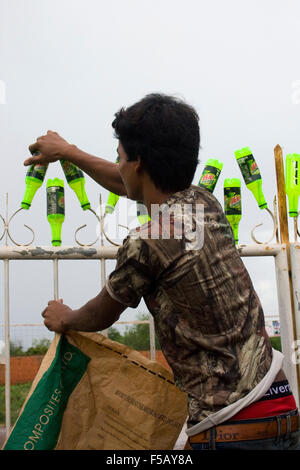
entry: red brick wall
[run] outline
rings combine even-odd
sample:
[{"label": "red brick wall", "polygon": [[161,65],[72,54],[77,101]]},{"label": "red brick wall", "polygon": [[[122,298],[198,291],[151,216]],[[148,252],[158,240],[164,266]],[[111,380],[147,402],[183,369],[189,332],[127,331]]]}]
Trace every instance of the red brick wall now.
[{"label": "red brick wall", "polygon": [[[11,384],[17,384],[29,382],[32,382],[36,375],[38,371],[43,358],[43,356],[35,355],[31,356],[19,356],[10,358],[10,362]],[[166,369],[171,370],[164,356],[160,350],[156,350],[156,361],[161,363]],[[0,385],[3,385],[5,382],[5,365],[0,364]],[[138,351],[146,357],[150,359],[150,351]]]},{"label": "red brick wall", "polygon": [[[38,371],[43,358],[43,356],[37,355],[32,356],[18,356],[10,358],[10,366],[11,384],[17,384],[21,383],[32,382]],[[5,365],[0,364],[0,383],[2,386],[5,382]]]},{"label": "red brick wall", "polygon": [[[166,360],[164,355],[163,355],[162,351],[158,350],[156,350],[156,361],[162,364],[165,368],[171,372],[172,372],[170,367]],[[150,351],[138,351],[145,356],[149,359],[150,359]]]}]

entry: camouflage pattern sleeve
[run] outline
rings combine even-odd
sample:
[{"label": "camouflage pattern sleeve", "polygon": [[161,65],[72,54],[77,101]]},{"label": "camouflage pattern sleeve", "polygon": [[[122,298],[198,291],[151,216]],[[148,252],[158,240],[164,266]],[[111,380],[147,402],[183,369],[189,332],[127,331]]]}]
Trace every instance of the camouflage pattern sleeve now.
[{"label": "camouflage pattern sleeve", "polygon": [[128,236],[124,241],[117,254],[117,262],[115,270],[111,273],[106,284],[107,290],[111,297],[124,305],[135,308],[140,302],[141,298],[149,293],[155,278],[155,274],[152,263],[154,257],[149,255],[149,247],[143,239]]}]

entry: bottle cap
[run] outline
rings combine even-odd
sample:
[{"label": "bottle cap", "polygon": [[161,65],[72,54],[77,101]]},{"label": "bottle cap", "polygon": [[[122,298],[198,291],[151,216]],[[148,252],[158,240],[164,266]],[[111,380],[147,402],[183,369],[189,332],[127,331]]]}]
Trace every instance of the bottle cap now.
[{"label": "bottle cap", "polygon": [[224,187],[241,187],[241,180],[238,178],[226,178],[224,181]]},{"label": "bottle cap", "polygon": [[210,158],[206,161],[205,166],[213,166],[217,168],[221,171],[223,167],[223,162],[218,161],[220,160]]},{"label": "bottle cap", "polygon": [[239,158],[247,156],[252,155],[252,152],[250,148],[248,147],[244,147],[244,148],[237,150],[234,152],[237,160],[238,158],[239,160]]},{"label": "bottle cap", "polygon": [[60,187],[64,188],[64,181],[58,178],[53,178],[55,179],[48,179],[47,182],[47,188],[50,187]]}]

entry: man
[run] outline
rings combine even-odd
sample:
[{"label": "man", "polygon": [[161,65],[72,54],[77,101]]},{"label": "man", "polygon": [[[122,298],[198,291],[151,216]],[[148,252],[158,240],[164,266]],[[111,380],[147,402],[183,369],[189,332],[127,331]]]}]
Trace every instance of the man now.
[{"label": "man", "polygon": [[[118,251],[116,268],[110,275],[106,285],[98,295],[78,310],[74,310],[58,302],[50,301],[42,314],[46,326],[53,331],[64,333],[69,329],[85,331],[97,331],[106,329],[116,321],[127,306],[136,307],[143,296],[149,310],[154,317],[156,329],[162,350],[173,371],[177,386],[189,395],[188,437],[192,449],[293,449],[298,448],[298,414],[295,401],[282,369],[282,354],[272,349],[264,327],[264,317],[262,308],[247,271],[236,249],[231,228],[216,198],[204,189],[191,185],[197,165],[200,140],[198,116],[193,108],[180,100],[164,95],[152,94],[126,109],[119,110],[112,124],[118,141],[119,165],[89,155],[68,143],[56,133],[50,131],[30,146],[31,153],[39,149],[40,155],[26,160],[24,165],[66,159],[77,165],[103,187],[115,193],[143,202],[152,216],[154,207],[163,206],[170,215],[167,228],[163,214],[129,234]],[[204,237],[193,238],[200,226]],[[192,220],[183,211],[187,207],[191,208]],[[186,219],[189,219],[187,232],[183,227]],[[204,217],[199,216],[199,207],[204,209]]]}]

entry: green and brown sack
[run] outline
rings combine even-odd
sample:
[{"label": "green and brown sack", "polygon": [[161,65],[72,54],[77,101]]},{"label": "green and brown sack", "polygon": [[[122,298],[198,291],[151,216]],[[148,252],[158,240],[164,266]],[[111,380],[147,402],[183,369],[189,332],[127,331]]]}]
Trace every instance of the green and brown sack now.
[{"label": "green and brown sack", "polygon": [[172,450],[184,424],[187,413],[187,396],[175,386],[172,374],[157,362],[151,361],[132,349],[113,341],[98,333],[82,333],[72,331],[65,335],[56,335],[43,361],[19,416],[2,450],[149,450]]}]

